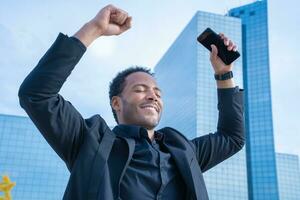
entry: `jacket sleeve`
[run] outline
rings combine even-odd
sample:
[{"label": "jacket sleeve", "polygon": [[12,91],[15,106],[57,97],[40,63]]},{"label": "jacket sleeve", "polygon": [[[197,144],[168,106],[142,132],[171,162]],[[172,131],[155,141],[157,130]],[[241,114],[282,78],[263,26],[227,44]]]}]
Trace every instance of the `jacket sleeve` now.
[{"label": "jacket sleeve", "polygon": [[244,116],[243,112],[244,108],[243,101],[243,90],[236,87],[234,88],[218,89],[218,105],[219,115],[217,129],[216,133],[211,133],[206,135],[195,138],[192,141],[195,147],[196,151],[196,156],[202,172],[204,172],[209,169],[228,158],[240,150],[241,150],[244,145],[245,140],[244,131]]},{"label": "jacket sleeve", "polygon": [[65,161],[69,169],[70,169],[81,145],[86,122],[75,108],[58,93],[67,78],[86,50],[86,49],[78,40],[69,37],[60,33],[55,42],[41,59],[37,65],[25,79],[21,85],[18,94],[21,107],[26,111],[28,115],[47,141],[61,158]]}]

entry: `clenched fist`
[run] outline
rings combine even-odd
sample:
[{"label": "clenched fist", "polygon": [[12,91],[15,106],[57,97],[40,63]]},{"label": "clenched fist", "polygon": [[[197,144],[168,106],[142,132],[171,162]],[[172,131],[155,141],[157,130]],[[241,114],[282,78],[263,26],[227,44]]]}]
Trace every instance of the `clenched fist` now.
[{"label": "clenched fist", "polygon": [[130,28],[131,27],[131,23],[132,17],[128,16],[128,13],[112,5],[108,5],[99,11],[97,15],[89,22],[96,27],[98,28],[99,34],[108,36],[111,35],[118,35],[124,32]]},{"label": "clenched fist", "polygon": [[79,39],[86,47],[90,45],[94,40],[101,36],[119,35],[124,32],[131,28],[131,25],[132,17],[129,16],[127,12],[112,5],[107,5],[107,6],[101,9],[94,18],[84,25],[74,36],[75,37]]}]

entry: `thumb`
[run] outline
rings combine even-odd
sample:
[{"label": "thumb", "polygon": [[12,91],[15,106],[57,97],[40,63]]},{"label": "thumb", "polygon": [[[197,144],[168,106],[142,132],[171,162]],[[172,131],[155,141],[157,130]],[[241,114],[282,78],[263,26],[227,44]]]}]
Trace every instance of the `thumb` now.
[{"label": "thumb", "polygon": [[218,50],[216,46],[213,44],[211,46],[212,52],[211,50],[211,55],[210,55],[212,59],[216,59],[218,54]]}]

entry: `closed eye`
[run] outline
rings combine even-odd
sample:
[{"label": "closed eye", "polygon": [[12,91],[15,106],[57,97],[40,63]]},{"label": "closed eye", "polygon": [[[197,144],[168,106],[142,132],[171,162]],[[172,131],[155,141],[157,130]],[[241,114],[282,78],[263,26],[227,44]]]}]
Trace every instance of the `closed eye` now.
[{"label": "closed eye", "polygon": [[[135,86],[134,86],[133,90],[135,93],[139,93],[146,92],[150,89],[148,86],[140,84],[139,84]],[[161,98],[161,93],[160,89],[156,87],[155,89],[154,87],[155,95],[159,98]]]}]

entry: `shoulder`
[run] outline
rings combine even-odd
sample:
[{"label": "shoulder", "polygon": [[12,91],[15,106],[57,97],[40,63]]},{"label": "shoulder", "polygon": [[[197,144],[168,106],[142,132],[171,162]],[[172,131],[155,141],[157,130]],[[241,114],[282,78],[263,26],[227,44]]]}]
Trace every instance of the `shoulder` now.
[{"label": "shoulder", "polygon": [[174,144],[174,142],[177,143],[185,144],[186,145],[191,146],[194,151],[195,149],[195,147],[193,143],[183,134],[179,131],[171,127],[165,127],[157,131],[163,133],[165,140],[166,141]]},{"label": "shoulder", "polygon": [[171,127],[165,127],[163,128],[158,130],[158,132],[162,132],[166,137],[174,137],[186,140],[188,141],[188,139],[179,131]]},{"label": "shoulder", "polygon": [[92,116],[89,118],[87,118],[83,121],[85,121],[85,131],[88,135],[93,134],[91,135],[96,135],[99,139],[103,136],[105,132],[109,132],[110,134],[114,134],[109,127],[104,119],[98,114]]}]

